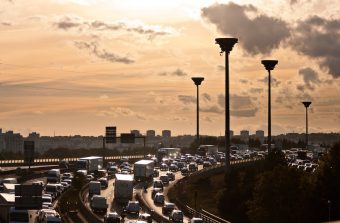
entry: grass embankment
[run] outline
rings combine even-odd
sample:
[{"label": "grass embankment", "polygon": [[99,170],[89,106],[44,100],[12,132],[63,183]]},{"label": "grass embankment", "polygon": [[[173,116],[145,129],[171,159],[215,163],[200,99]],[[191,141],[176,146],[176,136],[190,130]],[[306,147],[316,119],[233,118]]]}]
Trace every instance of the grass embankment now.
[{"label": "grass embankment", "polygon": [[204,209],[214,214],[218,215],[217,203],[220,190],[224,188],[225,185],[224,180],[224,174],[219,174],[203,179],[199,179],[194,181],[187,179],[181,181],[177,183],[174,187],[169,190],[168,196],[171,201],[176,202],[176,200],[193,208],[195,208],[195,194],[197,194],[196,200],[196,204],[197,210]]}]

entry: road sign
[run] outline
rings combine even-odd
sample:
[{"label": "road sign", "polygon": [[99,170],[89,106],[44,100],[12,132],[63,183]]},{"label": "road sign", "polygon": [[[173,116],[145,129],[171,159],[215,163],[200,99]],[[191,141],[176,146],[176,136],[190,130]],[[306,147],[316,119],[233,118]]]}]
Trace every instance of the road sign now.
[{"label": "road sign", "polygon": [[42,185],[15,185],[15,208],[34,209],[41,209],[42,207]]},{"label": "road sign", "polygon": [[135,134],[131,133],[122,133],[121,136],[121,143],[135,143]]},{"label": "road sign", "polygon": [[105,135],[106,143],[116,143],[116,126],[108,126],[110,127],[106,127],[106,133]]},{"label": "road sign", "polygon": [[24,141],[24,161],[26,164],[30,164],[34,162],[34,141]]},{"label": "road sign", "polygon": [[30,197],[42,196],[42,185],[15,185],[15,196]]},{"label": "road sign", "polygon": [[38,210],[42,209],[42,198],[41,196],[39,197],[15,197],[15,208],[20,209],[20,208],[25,209],[36,209]]}]

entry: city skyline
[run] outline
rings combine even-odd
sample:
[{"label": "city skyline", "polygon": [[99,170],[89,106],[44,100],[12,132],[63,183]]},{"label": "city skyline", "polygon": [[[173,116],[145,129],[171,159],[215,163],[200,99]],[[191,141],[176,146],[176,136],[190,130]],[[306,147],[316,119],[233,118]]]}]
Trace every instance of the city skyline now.
[{"label": "city skyline", "polygon": [[64,0],[34,1],[9,0],[1,1],[0,22],[1,35],[0,40],[0,91],[1,97],[0,126],[5,130],[12,130],[26,135],[30,132],[38,132],[42,135],[104,135],[105,126],[115,125],[121,133],[135,129],[145,131],[153,128],[159,135],[163,129],[170,129],[173,135],[196,134],[196,90],[190,77],[199,76],[206,78],[200,87],[200,135],[224,135],[224,64],[214,40],[219,37],[238,37],[240,42],[234,47],[230,60],[231,128],[236,133],[246,128],[251,132],[262,129],[267,133],[267,76],[260,59],[273,58],[280,60],[272,77],[272,135],[291,132],[305,133],[305,109],[301,102],[307,100],[313,101],[309,112],[309,132],[339,132],[340,120],[340,97],[338,93],[340,86],[340,56],[338,51],[340,30],[340,7],[335,0],[321,1],[260,1],[178,1],[162,2],[148,1]]}]

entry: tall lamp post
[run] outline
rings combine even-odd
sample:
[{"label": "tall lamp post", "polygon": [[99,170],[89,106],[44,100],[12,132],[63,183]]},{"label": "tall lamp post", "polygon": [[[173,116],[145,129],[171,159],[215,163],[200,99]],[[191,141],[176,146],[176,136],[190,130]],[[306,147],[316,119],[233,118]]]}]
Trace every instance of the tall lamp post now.
[{"label": "tall lamp post", "polygon": [[229,54],[231,51],[234,45],[238,42],[238,38],[216,38],[215,40],[217,45],[218,43],[221,49],[220,55],[224,52],[225,52],[225,150],[226,156],[225,154],[226,160],[226,166],[227,172],[230,168],[230,114],[229,93]]},{"label": "tall lamp post", "polygon": [[278,62],[277,60],[262,60],[261,62],[264,66],[265,68],[268,72],[268,109],[268,144],[268,153],[271,152],[271,70],[274,70],[275,67]]},{"label": "tall lamp post", "polygon": [[197,111],[196,115],[197,119],[197,123],[196,127],[197,127],[196,135],[196,139],[199,144],[199,85],[201,85],[201,84],[204,79],[203,77],[193,77],[190,79],[192,79],[197,88]]},{"label": "tall lamp post", "polygon": [[313,102],[307,101],[305,101],[301,103],[305,106],[306,110],[306,149],[308,149],[308,108],[311,104]]}]

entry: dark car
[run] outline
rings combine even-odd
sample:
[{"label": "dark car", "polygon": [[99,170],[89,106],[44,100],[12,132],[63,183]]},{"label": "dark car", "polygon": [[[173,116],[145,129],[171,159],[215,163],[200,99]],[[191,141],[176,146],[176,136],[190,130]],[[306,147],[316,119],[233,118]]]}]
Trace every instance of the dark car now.
[{"label": "dark car", "polygon": [[139,212],[141,209],[140,205],[138,201],[129,201],[126,207],[126,212],[129,214],[134,214],[132,213],[139,215]]},{"label": "dark car", "polygon": [[159,170],[155,169],[154,170],[153,177],[158,177],[159,175]]},{"label": "dark car", "polygon": [[164,175],[160,176],[160,178],[161,182],[162,180],[163,185],[169,185],[169,179],[168,175]]},{"label": "dark car", "polygon": [[159,189],[163,190],[164,186],[163,182],[160,180],[155,180],[153,183],[153,188],[161,188]]},{"label": "dark car", "polygon": [[189,171],[190,170],[186,167],[185,167],[181,169],[181,174],[184,176],[186,176],[190,174]]},{"label": "dark car", "polygon": [[189,171],[192,172],[199,170],[198,169],[197,163],[193,162],[191,162],[188,166]]},{"label": "dark car", "polygon": [[170,164],[169,169],[169,171],[176,172],[178,171],[178,166],[175,164]]},{"label": "dark car", "polygon": [[169,220],[171,220],[173,222],[183,222],[183,212],[179,210],[173,210],[169,216]]},{"label": "dark car", "polygon": [[174,181],[175,179],[175,174],[172,172],[169,171],[165,174],[168,176],[169,180],[170,181]]},{"label": "dark car", "polygon": [[120,223],[121,219],[121,218],[117,212],[111,212],[107,213],[104,217],[104,223]]},{"label": "dark car", "polygon": [[106,188],[108,187],[108,181],[106,177],[103,177],[97,180],[100,182],[101,186],[101,187]]},{"label": "dark car", "polygon": [[165,203],[163,207],[162,208],[162,214],[165,215],[169,215],[175,208],[175,204],[173,203]]},{"label": "dark car", "polygon": [[209,162],[211,161],[204,161],[203,164],[203,168],[209,167],[213,165]]},{"label": "dark car", "polygon": [[139,221],[147,222],[148,223],[152,223],[152,216],[150,214],[146,213],[143,213],[139,215],[138,220]]},{"label": "dark car", "polygon": [[167,171],[168,169],[168,165],[166,163],[162,163],[160,166],[160,170],[163,171]]}]

